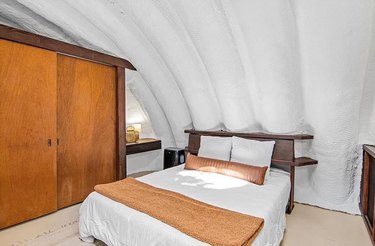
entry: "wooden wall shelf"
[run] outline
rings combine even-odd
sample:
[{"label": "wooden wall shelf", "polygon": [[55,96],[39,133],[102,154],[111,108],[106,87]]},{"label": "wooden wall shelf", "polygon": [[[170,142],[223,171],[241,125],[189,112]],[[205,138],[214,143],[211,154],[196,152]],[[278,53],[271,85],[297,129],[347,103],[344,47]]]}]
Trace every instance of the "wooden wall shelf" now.
[{"label": "wooden wall shelf", "polygon": [[308,157],[298,157],[297,159],[296,157],[293,165],[296,166],[304,166],[318,164],[318,161],[310,158]]},{"label": "wooden wall shelf", "polygon": [[299,158],[294,158],[294,161],[275,160],[273,158],[272,163],[272,164],[285,165],[297,167],[307,166],[312,165],[318,164],[318,161],[314,159],[307,157],[297,157]]},{"label": "wooden wall shelf", "polygon": [[161,149],[161,140],[150,138],[141,138],[143,139],[139,139],[136,143],[127,143],[126,146],[126,153],[127,155],[145,152],[155,150]]},{"label": "wooden wall shelf", "polygon": [[[236,132],[236,136],[239,137],[250,138],[254,139],[258,138],[263,139],[270,139],[291,140],[310,140],[314,138],[313,135],[305,134],[292,134],[294,135],[288,134],[290,135],[284,134],[270,134],[258,132],[254,133],[248,133],[244,132],[242,133]],[[193,134],[209,136],[225,136],[229,137],[233,136],[233,132],[221,131],[200,131],[193,129],[188,129],[183,132]]]}]

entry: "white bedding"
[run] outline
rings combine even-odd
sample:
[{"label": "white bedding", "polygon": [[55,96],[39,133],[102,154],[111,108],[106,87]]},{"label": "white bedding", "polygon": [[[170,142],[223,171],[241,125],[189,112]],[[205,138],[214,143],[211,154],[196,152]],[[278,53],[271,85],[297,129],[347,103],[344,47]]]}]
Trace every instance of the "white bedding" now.
[{"label": "white bedding", "polygon": [[[142,182],[161,188],[177,192],[215,206],[246,214],[264,218],[265,222],[264,227],[253,243],[260,246],[271,245],[278,245],[282,239],[286,223],[285,210],[289,197],[290,185],[289,174],[278,170],[271,169],[271,176],[262,187],[243,180],[214,173],[186,170],[181,165],[175,167],[138,178]],[[109,245],[131,246],[135,245],[144,246],[152,245],[177,246],[207,245],[191,237],[160,221],[101,195],[93,191],[83,203],[80,209],[79,227],[81,239],[85,241],[92,241],[95,237]]]}]

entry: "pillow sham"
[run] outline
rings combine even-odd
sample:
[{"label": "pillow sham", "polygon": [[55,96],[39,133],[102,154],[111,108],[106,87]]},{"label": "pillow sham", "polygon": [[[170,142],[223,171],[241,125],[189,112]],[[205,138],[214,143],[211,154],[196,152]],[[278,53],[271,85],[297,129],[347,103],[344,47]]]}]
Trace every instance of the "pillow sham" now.
[{"label": "pillow sham", "polygon": [[266,166],[268,167],[266,175],[267,178],[269,176],[269,172],[273,150],[274,149],[275,141],[259,141],[247,139],[236,137],[232,137],[232,146],[231,157],[230,161],[242,163],[251,165],[256,166]]},{"label": "pillow sham", "polygon": [[190,170],[194,170],[206,172],[210,172],[222,174],[233,177],[245,180],[258,185],[263,185],[265,177],[266,172],[268,168],[267,166],[262,167],[249,165],[245,164],[226,161],[208,158],[196,156],[188,153],[187,158],[185,164],[185,169]]},{"label": "pillow sham", "polygon": [[232,138],[230,137],[217,137],[205,136],[201,136],[200,143],[200,147],[198,152],[198,156],[203,157],[221,160],[229,161],[230,159],[231,150],[232,146]]}]

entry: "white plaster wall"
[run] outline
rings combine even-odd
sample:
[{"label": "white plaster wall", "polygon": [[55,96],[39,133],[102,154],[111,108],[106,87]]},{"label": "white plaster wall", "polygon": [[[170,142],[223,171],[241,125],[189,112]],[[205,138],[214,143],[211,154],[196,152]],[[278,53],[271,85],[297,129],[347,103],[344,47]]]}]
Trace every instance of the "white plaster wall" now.
[{"label": "white plaster wall", "polygon": [[[91,1],[77,0],[52,1],[38,0],[2,0],[0,4],[0,22],[126,58],[137,68],[138,72],[127,72],[128,87],[150,119],[156,136],[162,139],[164,146],[186,146],[186,137],[182,130],[192,127],[199,129],[224,129],[236,131],[262,131],[278,133],[289,133],[304,132],[314,134],[315,138],[312,143],[298,143],[297,152],[318,159],[320,165],[298,169],[296,200],[332,209],[358,213],[359,175],[361,168],[360,143],[375,143],[375,102],[374,97],[375,69],[375,41],[374,0],[205,0],[138,0],[95,0]],[[130,162],[144,162],[142,169],[162,167],[160,153],[151,153],[144,156],[132,156]]]},{"label": "white plaster wall", "polygon": [[[368,56],[363,93],[362,97],[361,114],[360,122],[361,126],[360,137],[360,143],[366,144],[370,144],[375,145],[375,18],[373,17],[372,22],[372,29],[371,31],[372,35],[370,43],[370,50]],[[373,16],[375,15],[375,11],[373,8]]]},{"label": "white plaster wall", "polygon": [[162,150],[157,150],[143,153],[128,155],[127,158],[127,174],[137,173],[142,171],[159,170],[163,170],[163,148],[172,146],[176,146],[169,123],[165,117],[163,111],[138,72],[129,70],[125,70],[126,78],[126,87],[127,117],[127,123],[131,124],[134,123],[142,123],[142,128],[141,137],[148,137],[162,139]]},{"label": "white plaster wall", "polygon": [[309,155],[316,156],[319,161],[319,166],[304,168],[297,173],[298,190],[296,188],[296,196],[299,201],[309,203],[318,203],[320,206],[353,212],[358,212],[359,177],[361,166],[358,149],[360,123],[359,121],[362,93],[370,43],[373,2],[352,0],[340,1],[317,1],[299,0],[293,2],[295,11],[300,48],[301,68],[305,120],[315,137],[311,145],[306,151]]}]

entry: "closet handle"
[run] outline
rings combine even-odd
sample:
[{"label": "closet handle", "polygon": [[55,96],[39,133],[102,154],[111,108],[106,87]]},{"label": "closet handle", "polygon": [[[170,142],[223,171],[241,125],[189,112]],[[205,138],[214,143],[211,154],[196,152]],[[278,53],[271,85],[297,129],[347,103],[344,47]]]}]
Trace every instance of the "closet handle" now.
[{"label": "closet handle", "polygon": [[58,137],[57,139],[57,145],[61,144],[60,143],[60,141]]},{"label": "closet handle", "polygon": [[52,144],[52,140],[50,139],[48,139],[48,146],[50,147]]}]

